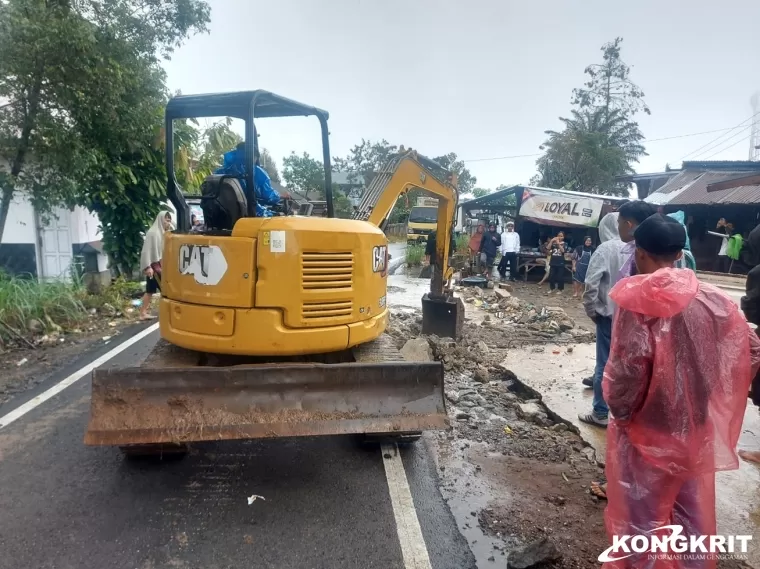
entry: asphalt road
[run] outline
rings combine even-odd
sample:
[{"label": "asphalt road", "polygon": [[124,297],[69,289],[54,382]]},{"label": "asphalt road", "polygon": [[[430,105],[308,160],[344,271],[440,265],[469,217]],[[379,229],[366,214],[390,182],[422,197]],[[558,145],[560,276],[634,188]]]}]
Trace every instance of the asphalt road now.
[{"label": "asphalt road", "polygon": [[[476,563],[438,489],[437,471],[425,440],[399,453],[419,524],[423,543],[412,543],[430,562],[417,564],[402,555],[402,542],[409,548],[409,534],[399,530],[381,449],[362,449],[352,437],[335,437],[198,444],[185,459],[144,462],[125,461],[118,449],[85,447],[82,441],[89,410],[89,379],[88,375],[0,430],[0,569],[96,569],[229,568],[233,567],[335,569],[364,568],[467,569]],[[6,415],[113,348],[114,344],[88,352],[30,392],[24,393],[0,408],[0,425]],[[154,332],[110,360],[107,365],[128,366],[143,360],[158,337]],[[247,497],[253,494],[265,497],[248,506]],[[122,334],[122,341],[140,330],[139,326]]]}]

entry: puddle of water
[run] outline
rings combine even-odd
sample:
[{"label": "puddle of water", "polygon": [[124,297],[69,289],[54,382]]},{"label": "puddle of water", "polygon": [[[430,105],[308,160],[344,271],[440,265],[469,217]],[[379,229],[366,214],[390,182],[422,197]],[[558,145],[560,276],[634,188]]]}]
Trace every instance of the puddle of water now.
[{"label": "puddle of water", "polygon": [[[510,536],[499,536],[493,537],[485,533],[480,526],[477,513],[488,508],[497,497],[494,488],[489,485],[475,465],[464,459],[464,451],[487,453],[487,445],[462,439],[451,441],[436,441],[438,462],[446,467],[440,474],[441,485],[440,490],[457,524],[459,531],[466,539],[475,558],[478,569],[502,569],[505,565],[506,553],[515,543],[510,544]],[[499,490],[498,500],[501,504],[508,499],[503,490]]]},{"label": "puddle of water", "polygon": [[403,274],[397,274],[387,276],[387,284],[389,289],[387,295],[387,305],[391,308],[396,308],[403,307],[421,310],[422,296],[429,291],[430,283],[429,279],[423,279],[411,277]]}]

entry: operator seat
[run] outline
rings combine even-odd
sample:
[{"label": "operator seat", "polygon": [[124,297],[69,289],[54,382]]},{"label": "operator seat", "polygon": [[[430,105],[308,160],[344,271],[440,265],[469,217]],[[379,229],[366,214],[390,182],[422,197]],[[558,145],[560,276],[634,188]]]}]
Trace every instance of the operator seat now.
[{"label": "operator seat", "polygon": [[201,187],[201,207],[203,211],[206,229],[231,231],[239,219],[247,216],[248,206],[246,197],[239,179],[228,175],[213,174],[206,177]]}]

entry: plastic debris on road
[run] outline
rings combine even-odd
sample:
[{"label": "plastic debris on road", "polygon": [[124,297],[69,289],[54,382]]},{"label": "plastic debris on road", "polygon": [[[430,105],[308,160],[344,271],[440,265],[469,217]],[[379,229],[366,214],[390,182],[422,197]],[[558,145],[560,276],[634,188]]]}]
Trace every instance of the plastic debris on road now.
[{"label": "plastic debris on road", "polygon": [[249,505],[253,504],[257,499],[260,499],[265,501],[265,499],[263,496],[257,495],[253,495],[247,498],[248,504]]}]

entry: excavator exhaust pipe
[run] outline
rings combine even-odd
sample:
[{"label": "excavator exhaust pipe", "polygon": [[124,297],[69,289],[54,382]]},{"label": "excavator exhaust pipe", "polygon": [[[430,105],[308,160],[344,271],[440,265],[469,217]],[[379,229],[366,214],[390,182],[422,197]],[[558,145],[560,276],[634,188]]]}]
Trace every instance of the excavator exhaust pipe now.
[{"label": "excavator exhaust pipe", "polygon": [[465,308],[461,299],[457,297],[434,297],[427,293],[422,297],[422,335],[436,335],[440,337],[460,338],[463,330],[465,312]]},{"label": "excavator exhaust pipe", "polygon": [[297,363],[216,367],[187,367],[96,369],[92,375],[91,413],[84,442],[89,445],[111,445],[178,444],[196,441],[363,433],[368,434],[398,434],[446,428],[448,423],[443,393],[444,372],[441,362],[403,362],[357,363],[350,362],[333,364]]}]

